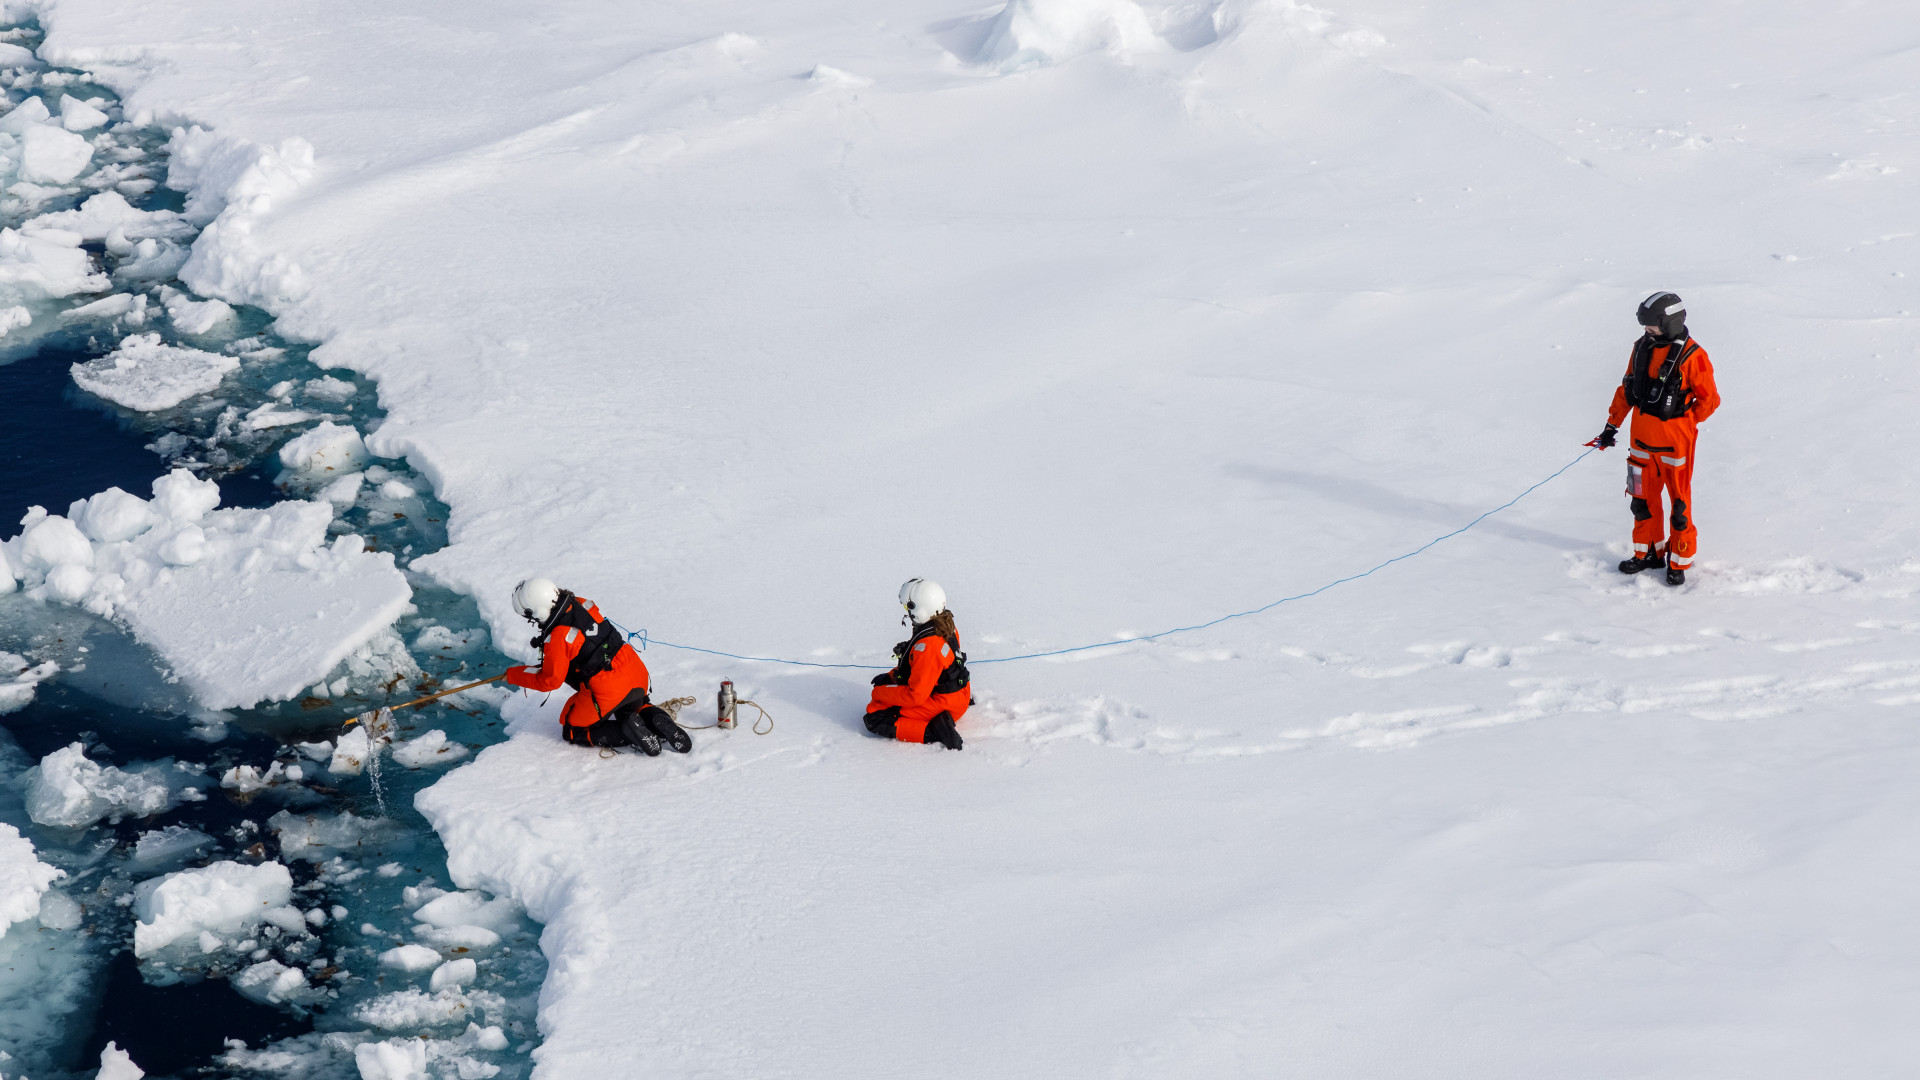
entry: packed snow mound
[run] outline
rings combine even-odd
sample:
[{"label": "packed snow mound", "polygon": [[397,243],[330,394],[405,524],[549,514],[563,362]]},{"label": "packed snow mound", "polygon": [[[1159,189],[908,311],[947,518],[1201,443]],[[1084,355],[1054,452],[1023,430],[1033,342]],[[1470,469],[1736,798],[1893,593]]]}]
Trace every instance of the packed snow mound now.
[{"label": "packed snow mound", "polygon": [[238,137],[219,135],[195,126],[175,130],[169,144],[168,187],[187,193],[184,217],[204,226],[179,274],[181,281],[203,296],[274,308],[305,293],[304,277],[298,267],[283,256],[263,254],[251,235],[257,222],[296,192],[313,173],[313,149],[304,139],[290,138],[271,148]]},{"label": "packed snow mound", "polygon": [[[75,383],[92,394],[134,411],[153,412],[176,407],[186,400],[215,390],[225,376],[240,367],[238,358],[191,348],[163,344],[158,333],[127,336],[114,351],[90,361],[72,364],[71,371]],[[231,315],[231,309],[220,303],[226,315]]]},{"label": "packed snow mound", "polygon": [[65,876],[65,872],[39,861],[32,843],[21,835],[14,826],[0,822],[0,937],[4,937],[8,927],[41,914],[42,898],[54,881]]},{"label": "packed snow mound", "polygon": [[212,709],[247,707],[263,700],[288,700],[344,663],[370,676],[409,663],[390,625],[406,610],[412,591],[388,553],[367,553],[359,536],[327,537],[333,509],[323,502],[288,501],[263,509],[217,509],[219,485],[178,469],[155,481],[151,502],[115,489],[75,503],[65,517],[34,508],[20,536],[0,543],[0,554],[32,599],[74,605],[120,623],[158,653],[202,705]]},{"label": "packed snow mound", "polygon": [[9,228],[0,228],[0,285],[13,285],[25,296],[44,299],[107,291],[112,283],[108,276],[97,271],[89,254],[81,248],[82,238],[78,233],[55,229],[40,229],[28,234]]},{"label": "packed snow mound", "polygon": [[201,948],[200,935],[209,935],[215,939],[237,935],[265,921],[279,909],[287,909],[292,895],[292,877],[286,866],[276,862],[250,865],[225,860],[202,868],[180,871],[139,883],[134,889],[134,954],[142,960],[186,939]]},{"label": "packed snow mound", "polygon": [[1105,49],[1122,54],[1152,50],[1163,46],[1144,11],[1132,0],[1010,0],[995,20],[980,52],[979,60],[1005,70],[1060,61],[1076,55]]},{"label": "packed snow mound", "polygon": [[195,786],[203,776],[197,769],[169,761],[141,764],[126,770],[98,764],[87,757],[82,743],[75,742],[46,756],[27,776],[26,806],[30,817],[39,824],[65,828],[84,828],[106,817],[148,817],[170,810],[184,791]]}]

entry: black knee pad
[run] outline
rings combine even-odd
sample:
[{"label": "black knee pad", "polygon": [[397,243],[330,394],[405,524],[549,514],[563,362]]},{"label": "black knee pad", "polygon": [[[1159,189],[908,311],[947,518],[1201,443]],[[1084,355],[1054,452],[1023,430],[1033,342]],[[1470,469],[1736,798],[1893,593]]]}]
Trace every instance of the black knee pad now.
[{"label": "black knee pad", "polygon": [[902,710],[897,706],[893,706],[867,713],[865,717],[865,724],[871,734],[893,739],[896,735],[896,727]]},{"label": "black knee pad", "polygon": [[1632,514],[1636,521],[1649,521],[1653,516],[1646,498],[1633,498],[1630,502],[1630,507]]},{"label": "black knee pad", "polygon": [[1671,521],[1672,527],[1676,530],[1685,530],[1689,527],[1688,508],[1684,501],[1675,499],[1672,506]]}]

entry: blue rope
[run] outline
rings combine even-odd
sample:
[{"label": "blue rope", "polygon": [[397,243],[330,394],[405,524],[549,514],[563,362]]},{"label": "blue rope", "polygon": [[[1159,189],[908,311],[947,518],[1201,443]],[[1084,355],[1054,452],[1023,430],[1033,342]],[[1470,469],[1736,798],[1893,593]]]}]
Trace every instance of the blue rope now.
[{"label": "blue rope", "polygon": [[[1232,620],[1261,614],[1283,604],[1312,597],[1341,585],[1365,578],[1396,563],[1412,558],[1445,541],[1472,529],[1493,515],[1510,508],[1535,491],[1556,479],[1598,449],[1589,447],[1571,461],[1501,505],[1485,512],[1463,526],[1435,538],[1410,551],[1388,559],[1364,571],[1332,581],[1310,591],[1285,597],[1256,608],[1221,616],[1202,623],[1174,628],[1147,635],[1014,656],[969,660],[970,665],[1010,662],[1067,655],[1097,649],[1156,640],[1170,635],[1206,629]],[[630,637],[638,637],[643,650],[649,644],[740,660],[817,668],[889,670],[891,666],[813,662],[776,658],[748,656],[650,638],[644,629],[637,634],[620,627]]]}]

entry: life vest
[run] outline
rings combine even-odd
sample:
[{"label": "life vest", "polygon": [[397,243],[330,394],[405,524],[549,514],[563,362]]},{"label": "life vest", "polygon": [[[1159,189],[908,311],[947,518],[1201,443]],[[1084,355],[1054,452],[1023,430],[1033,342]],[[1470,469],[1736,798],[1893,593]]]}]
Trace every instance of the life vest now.
[{"label": "life vest", "polygon": [[[929,622],[916,631],[912,638],[895,646],[893,650],[897,660],[893,675],[896,685],[906,686],[910,680],[912,647],[924,638],[932,637],[944,639],[935,626]],[[970,686],[969,674],[966,667],[966,654],[956,649],[953,659],[943,671],[931,692],[937,695],[957,692]]]},{"label": "life vest", "polygon": [[1635,345],[1631,363],[1623,382],[1628,403],[1645,415],[1662,420],[1672,420],[1684,414],[1693,402],[1691,390],[1681,375],[1681,369],[1685,362],[1700,347],[1689,338],[1682,342],[1667,343],[1670,355],[1661,363],[1658,373],[1653,371],[1653,349],[1657,346],[1652,338],[1643,336]]},{"label": "life vest", "polygon": [[591,678],[612,667],[616,655],[625,642],[624,636],[608,621],[595,619],[592,613],[571,592],[563,590],[555,604],[555,613],[531,643],[536,651],[543,651],[548,640],[556,632],[566,628],[578,629],[586,638],[570,663],[565,678],[566,684],[576,690],[582,689]]}]

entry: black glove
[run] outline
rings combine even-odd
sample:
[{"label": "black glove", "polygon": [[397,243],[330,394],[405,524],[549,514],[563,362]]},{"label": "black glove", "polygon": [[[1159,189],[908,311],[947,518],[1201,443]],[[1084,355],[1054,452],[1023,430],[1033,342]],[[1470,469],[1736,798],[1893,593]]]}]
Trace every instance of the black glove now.
[{"label": "black glove", "polygon": [[872,686],[877,687],[890,684],[892,680],[892,672],[888,671],[875,676],[871,682]]},{"label": "black glove", "polygon": [[1615,446],[1618,428],[1614,425],[1608,424],[1598,436],[1588,444],[1603,450]]}]

